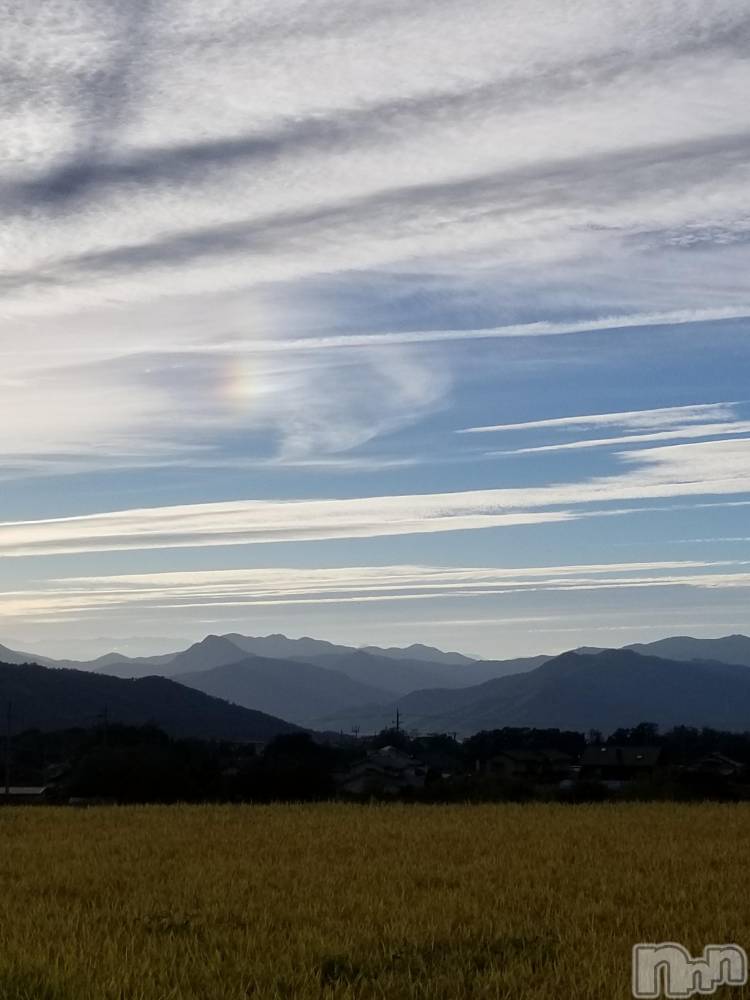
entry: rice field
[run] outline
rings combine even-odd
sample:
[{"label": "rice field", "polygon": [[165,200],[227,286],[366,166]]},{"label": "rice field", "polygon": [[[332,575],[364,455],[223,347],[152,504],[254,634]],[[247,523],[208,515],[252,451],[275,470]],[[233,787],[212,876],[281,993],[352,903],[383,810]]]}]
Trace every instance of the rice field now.
[{"label": "rice field", "polygon": [[[465,997],[516,1000],[614,1000],[630,996],[630,952],[637,941],[677,940],[697,954],[708,943],[750,944],[750,807],[743,805],[608,804],[592,806],[531,805],[429,806],[312,805],[0,809],[0,1000],[233,1000],[252,998],[416,998],[448,1000]],[[748,988],[723,988],[716,996],[750,997]]]}]

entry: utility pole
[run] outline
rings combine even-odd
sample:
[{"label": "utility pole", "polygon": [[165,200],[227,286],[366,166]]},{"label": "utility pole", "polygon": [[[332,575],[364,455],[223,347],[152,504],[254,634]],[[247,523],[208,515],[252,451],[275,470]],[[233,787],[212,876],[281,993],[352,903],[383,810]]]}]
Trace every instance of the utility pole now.
[{"label": "utility pole", "polygon": [[395,729],[397,733],[400,732],[400,712],[398,707],[397,706],[396,712]]},{"label": "utility pole", "polygon": [[4,757],[4,767],[5,797],[7,801],[10,797],[11,761],[11,736],[12,714],[12,702],[8,699],[6,710],[6,715]]}]

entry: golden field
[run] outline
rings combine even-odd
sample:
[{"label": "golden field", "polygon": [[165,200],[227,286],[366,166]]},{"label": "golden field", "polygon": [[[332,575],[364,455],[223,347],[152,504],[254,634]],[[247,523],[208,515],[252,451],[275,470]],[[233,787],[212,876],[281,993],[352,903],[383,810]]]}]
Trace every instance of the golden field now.
[{"label": "golden field", "polygon": [[[315,805],[0,809],[0,1000],[244,1000],[250,998],[362,998],[452,1000],[463,997],[520,1000],[614,1000],[630,996],[630,949],[638,941],[680,940],[696,954],[706,943],[750,944],[750,807],[745,805],[608,804],[596,805],[369,806]],[[725,988],[715,996],[749,997],[749,989]]]}]

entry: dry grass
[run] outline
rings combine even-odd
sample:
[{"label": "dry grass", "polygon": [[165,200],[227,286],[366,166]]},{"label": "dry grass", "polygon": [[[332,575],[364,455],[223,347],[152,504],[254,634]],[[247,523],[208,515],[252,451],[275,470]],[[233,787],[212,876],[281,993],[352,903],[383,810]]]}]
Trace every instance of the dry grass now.
[{"label": "dry grass", "polygon": [[[750,806],[635,804],[567,807],[554,805],[174,807],[0,810],[0,999],[7,1000],[242,1000],[246,998],[416,998],[450,1000],[463,997],[520,1000],[614,1000],[630,996],[630,948],[637,941],[679,940],[695,951],[712,942],[750,943]],[[750,991],[734,988],[716,996],[750,997]]]}]

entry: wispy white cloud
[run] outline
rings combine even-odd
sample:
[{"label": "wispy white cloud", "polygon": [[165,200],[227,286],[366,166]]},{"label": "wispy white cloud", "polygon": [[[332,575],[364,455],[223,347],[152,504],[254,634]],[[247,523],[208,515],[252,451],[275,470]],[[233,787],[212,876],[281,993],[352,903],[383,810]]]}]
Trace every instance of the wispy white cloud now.
[{"label": "wispy white cloud", "polygon": [[197,547],[386,536],[558,522],[575,518],[570,511],[487,513],[485,500],[447,494],[443,495],[312,501],[245,501],[144,509],[59,519],[0,524],[0,554],[7,556],[53,555],[82,552]]},{"label": "wispy white cloud", "polygon": [[736,423],[695,425],[667,431],[662,431],[644,434],[633,434],[607,438],[583,439],[560,443],[489,452],[488,456],[516,455],[617,446],[675,440],[694,439],[732,435],[742,435],[750,433],[750,421],[737,421]]},{"label": "wispy white cloud", "polygon": [[[395,467],[406,458],[348,455],[372,439],[418,421],[443,404],[450,390],[449,373],[420,363],[407,347],[359,352],[357,359],[326,357],[299,358],[291,355],[275,360],[264,352],[252,355],[214,345],[196,355],[185,349],[165,356],[157,346],[134,355],[88,364],[47,367],[48,361],[16,351],[8,362],[16,377],[0,395],[0,422],[14,430],[0,441],[0,479],[31,475],[121,468],[192,465],[223,466],[324,465],[364,469]],[[222,437],[248,429],[264,443],[248,455],[227,457],[221,450]],[[32,391],[36,401],[34,407],[27,406]]]},{"label": "wispy white cloud", "polygon": [[616,513],[600,506],[615,502],[750,493],[750,438],[673,445],[622,452],[619,457],[625,468],[618,474],[575,482],[523,488],[489,489],[450,493],[344,499],[210,503],[119,511],[65,518],[0,523],[0,556],[18,556],[110,550],[210,546],[427,533],[568,521],[580,517]]},{"label": "wispy white cloud", "polygon": [[[512,476],[527,464],[485,460],[475,475],[479,441],[446,434],[446,427],[513,417],[512,390],[496,415],[472,404],[470,417],[443,418],[486,358],[503,373],[526,351],[535,366],[595,365],[633,345],[705,338],[708,323],[737,340],[750,319],[747,256],[750,232],[749,15],[743,0],[700,2],[492,0],[329,0],[242,0],[216,6],[193,0],[130,4],[21,1],[2,27],[6,56],[0,93],[4,153],[0,165],[0,481],[76,472],[87,478],[65,484],[65,511],[96,511],[84,517],[49,519],[57,493],[14,482],[7,492],[20,516],[0,515],[0,557],[406,535],[623,516],[629,511],[746,505],[750,494],[749,419],[739,404],[720,402],[643,411],[661,400],[657,379],[610,404],[598,385],[575,395],[578,414],[566,418],[566,394],[537,393],[526,424],[463,429],[542,433],[519,442],[530,447],[608,448],[606,474],[596,474],[599,453],[586,452],[588,473],[553,483],[542,458],[527,485]],[[237,599],[284,601],[291,597],[257,579]],[[687,399],[718,400],[733,394],[715,377],[704,393],[691,381]],[[336,602],[336,594],[310,591],[293,599]],[[380,601],[384,595],[350,590],[341,599]],[[241,496],[259,498],[219,504],[188,501]],[[431,462],[422,488],[411,468]],[[70,622],[81,594],[57,613]],[[127,478],[137,500],[116,491]],[[630,413],[579,414],[621,406]],[[674,578],[704,571],[674,569]]]},{"label": "wispy white cloud", "polygon": [[[0,592],[0,616],[11,619],[45,616],[78,615],[138,607],[162,610],[290,606],[428,600],[443,598],[472,598],[521,593],[684,587],[704,589],[742,589],[750,587],[750,561],[690,561],[686,560],[505,568],[417,566],[411,565],[349,567],[330,569],[298,568],[151,573],[49,580],[38,589]],[[538,616],[506,620],[526,624],[542,621]]]},{"label": "wispy white cloud", "polygon": [[[196,0],[134,8],[111,4],[96,8],[65,0],[50,7],[26,1],[3,28],[10,57],[0,96],[5,152],[0,168],[2,321],[0,423],[15,429],[0,445],[0,459],[18,472],[46,467],[106,466],[160,444],[165,459],[192,440],[205,445],[246,426],[213,384],[168,375],[169,365],[215,357],[253,372],[254,390],[239,412],[271,440],[277,458],[315,460],[349,451],[437,409],[450,390],[450,364],[429,354],[429,345],[695,323],[750,316],[743,240],[748,240],[747,12],[740,0],[704,4],[582,3],[554,7],[540,2],[417,3],[331,3],[312,17],[308,3],[245,1],[208,10]],[[366,306],[334,310],[321,316],[307,294],[315,281],[353,282],[366,269],[399,278],[417,272],[496,292],[497,322],[483,330],[410,327],[360,329]],[[336,355],[356,347],[360,369],[311,360],[312,353]],[[307,368],[278,369],[280,352],[305,353]],[[23,403],[34,392],[34,413]]]},{"label": "wispy white cloud", "polygon": [[[679,310],[602,316],[594,319],[561,321],[542,321],[496,327],[389,331],[365,334],[340,334],[271,340],[251,340],[242,345],[249,351],[277,353],[286,351],[307,352],[436,343],[571,335],[589,332],[602,332],[660,326],[677,326],[750,317],[750,303],[741,306],[694,310]],[[465,433],[499,428],[487,428],[465,429]],[[237,350],[237,342],[233,341],[229,348]]]},{"label": "wispy white cloud", "polygon": [[[594,414],[578,414],[520,422],[469,427],[458,430],[457,434],[476,434],[536,431],[542,430],[555,432],[595,430],[601,428],[616,427],[625,432],[616,436],[579,438],[509,448],[484,452],[485,457],[495,457],[606,448],[615,449],[660,442],[698,440],[704,438],[719,438],[726,442],[732,438],[750,434],[750,421],[739,419],[738,402],[724,402]],[[631,461],[638,452],[622,454]],[[664,451],[654,450],[657,462]],[[649,462],[649,451],[644,451],[643,460]]]},{"label": "wispy white cloud", "polygon": [[727,543],[746,543],[750,542],[750,536],[720,536],[713,537],[674,539],[666,540],[670,544],[704,544]]},{"label": "wispy white cloud", "polygon": [[669,428],[669,426],[695,424],[710,420],[723,420],[734,417],[737,404],[732,402],[655,408],[651,409],[619,412],[565,416],[513,423],[498,424],[465,428],[456,432],[463,434],[554,428],[564,429],[572,427],[585,429],[612,426],[636,430]]}]

